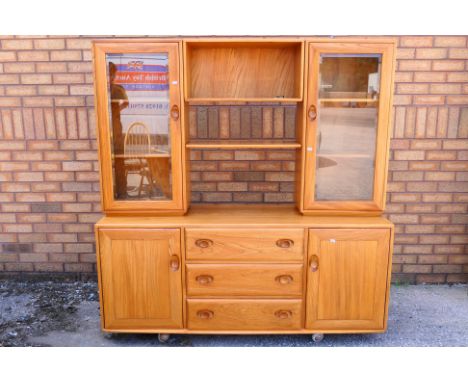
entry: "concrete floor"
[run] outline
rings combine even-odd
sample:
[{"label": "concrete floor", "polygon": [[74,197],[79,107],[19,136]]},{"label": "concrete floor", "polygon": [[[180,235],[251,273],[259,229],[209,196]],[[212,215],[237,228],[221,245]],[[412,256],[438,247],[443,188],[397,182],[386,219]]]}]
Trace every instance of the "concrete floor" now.
[{"label": "concrete floor", "polygon": [[[326,335],[322,342],[314,343],[309,335],[218,336],[200,335],[172,335],[167,344],[159,344],[156,335],[104,334],[99,329],[99,306],[94,291],[95,283],[86,283],[86,290],[82,293],[80,283],[75,283],[72,289],[79,298],[74,299],[75,303],[65,302],[67,306],[59,312],[52,313],[52,318],[34,307],[38,295],[28,297],[28,293],[0,295],[0,306],[3,322],[0,321],[0,346],[3,337],[5,346],[326,346],[468,346],[468,290],[466,285],[443,286],[427,285],[408,285],[392,286],[388,328],[387,332],[383,334],[347,335]],[[60,288],[63,283],[49,284],[49,289]],[[37,322],[43,322],[42,327],[34,328]],[[28,325],[28,330],[21,328],[25,321]],[[12,336],[21,340],[11,341]],[[8,285],[3,285],[4,290],[8,289]],[[62,326],[57,321],[63,321]]]}]

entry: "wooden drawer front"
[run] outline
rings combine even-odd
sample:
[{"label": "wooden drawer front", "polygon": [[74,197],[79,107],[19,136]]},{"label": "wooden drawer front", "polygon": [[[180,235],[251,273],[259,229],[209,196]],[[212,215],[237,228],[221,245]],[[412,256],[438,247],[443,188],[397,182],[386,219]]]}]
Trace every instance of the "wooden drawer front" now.
[{"label": "wooden drawer front", "polygon": [[302,300],[256,300],[252,299],[244,300],[237,300],[231,299],[227,300],[187,299],[188,311],[188,329],[197,330],[239,330],[243,331],[252,330],[277,330],[300,329],[302,318]]},{"label": "wooden drawer front", "polygon": [[188,296],[197,296],[201,297],[218,296],[272,296],[285,297],[296,296],[301,297],[303,284],[303,265],[297,264],[189,264],[186,268],[187,292]]},{"label": "wooden drawer front", "polygon": [[234,261],[302,261],[304,250],[303,246],[304,234],[304,229],[205,229],[191,228],[186,230],[186,252],[187,260]]}]

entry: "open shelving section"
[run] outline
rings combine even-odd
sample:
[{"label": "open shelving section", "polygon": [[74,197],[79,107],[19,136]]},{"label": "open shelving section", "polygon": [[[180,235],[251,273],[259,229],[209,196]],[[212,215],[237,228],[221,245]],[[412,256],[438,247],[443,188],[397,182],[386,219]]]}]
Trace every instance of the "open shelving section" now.
[{"label": "open shelving section", "polygon": [[227,40],[205,41],[198,39],[184,41],[186,62],[185,69],[185,99],[188,103],[217,102],[301,102],[303,98],[304,52],[304,45],[303,41],[279,40],[260,40],[256,39],[238,41],[231,39]]}]

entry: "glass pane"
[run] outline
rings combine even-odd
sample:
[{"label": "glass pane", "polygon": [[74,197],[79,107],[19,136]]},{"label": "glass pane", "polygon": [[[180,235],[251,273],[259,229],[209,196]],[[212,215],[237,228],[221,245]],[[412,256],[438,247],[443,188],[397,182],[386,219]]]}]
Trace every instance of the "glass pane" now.
[{"label": "glass pane", "polygon": [[319,88],[316,177],[315,200],[321,201],[372,200],[373,194],[374,171],[378,117],[378,105],[380,77],[381,55],[342,55],[322,54],[319,70]]},{"label": "glass pane", "polygon": [[106,54],[109,89],[109,103],[111,134],[111,144],[113,163],[114,199],[119,200],[172,200],[171,173],[171,153],[169,109],[169,86],[168,53],[154,53],[142,54],[130,53],[128,54]]}]

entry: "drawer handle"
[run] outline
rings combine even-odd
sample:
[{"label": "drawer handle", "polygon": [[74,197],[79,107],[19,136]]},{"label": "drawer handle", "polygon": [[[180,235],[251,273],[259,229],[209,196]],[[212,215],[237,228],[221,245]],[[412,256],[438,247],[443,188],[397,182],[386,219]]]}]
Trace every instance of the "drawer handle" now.
[{"label": "drawer handle", "polygon": [[213,276],[209,275],[200,275],[195,278],[195,279],[199,284],[206,285],[212,283],[214,279]]},{"label": "drawer handle", "polygon": [[195,241],[195,245],[201,248],[207,248],[213,245],[213,241],[209,239],[199,239]]},{"label": "drawer handle", "polygon": [[292,317],[292,311],[288,310],[279,310],[275,312],[275,316],[280,319],[288,319]]},{"label": "drawer handle", "polygon": [[310,268],[311,272],[315,272],[318,271],[319,267],[319,260],[317,255],[312,255],[311,258],[310,264]]},{"label": "drawer handle", "polygon": [[290,239],[280,239],[276,241],[276,244],[278,247],[286,249],[291,247],[294,245],[294,241]]},{"label": "drawer handle", "polygon": [[179,270],[180,266],[180,263],[179,256],[175,254],[173,254],[170,259],[170,265],[171,271],[175,272]]},{"label": "drawer handle", "polygon": [[283,285],[289,284],[293,281],[293,277],[289,275],[280,275],[275,278],[275,281]]},{"label": "drawer handle", "polygon": [[207,320],[208,319],[212,319],[214,316],[214,312],[210,310],[201,310],[197,311],[197,316],[198,318]]}]

